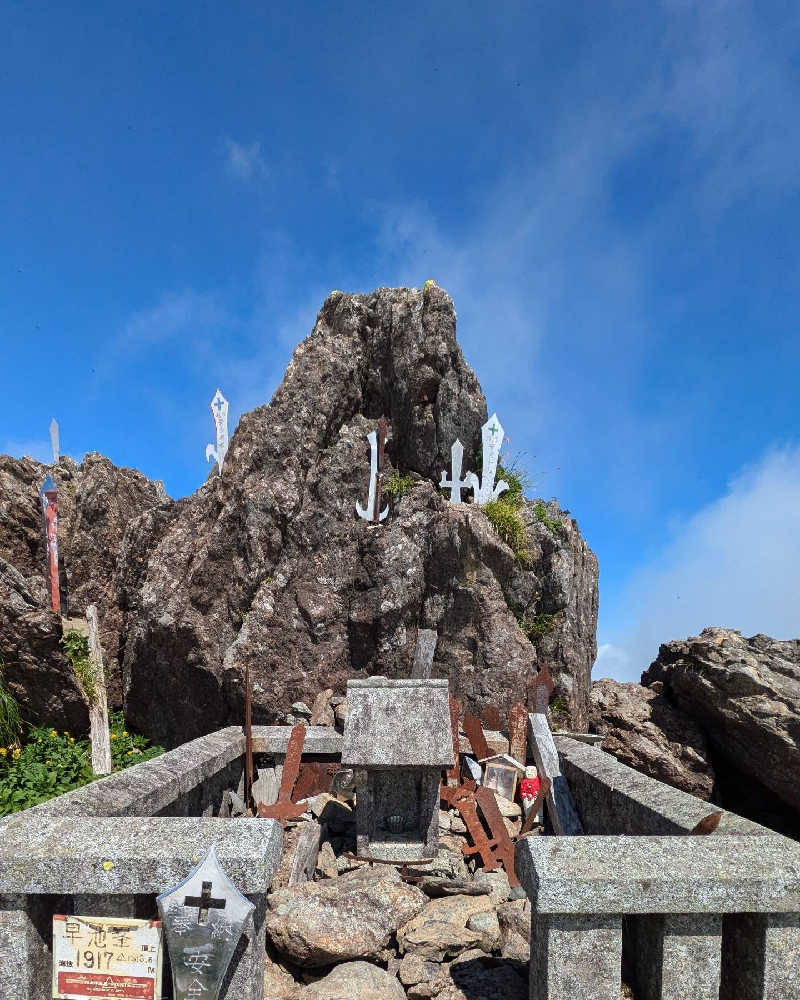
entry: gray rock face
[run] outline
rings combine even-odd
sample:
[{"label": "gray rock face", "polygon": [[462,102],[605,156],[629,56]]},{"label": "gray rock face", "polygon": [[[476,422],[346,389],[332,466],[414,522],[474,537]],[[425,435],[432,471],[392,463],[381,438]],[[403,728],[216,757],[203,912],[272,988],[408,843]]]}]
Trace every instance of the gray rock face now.
[{"label": "gray rock face", "polygon": [[663,694],[638,684],[618,682],[609,678],[604,678],[592,684],[589,720],[590,730],[604,735],[603,749],[625,764],[647,775],[706,800],[711,797],[714,784],[714,770],[708,758],[706,741],[698,725],[671,704]]},{"label": "gray rock face", "polygon": [[[273,722],[297,699],[311,705],[320,689],[343,693],[347,678],[379,674],[394,678],[409,677],[419,628],[439,632],[432,676],[449,678],[452,692],[477,712],[493,701],[502,712],[520,697],[543,652],[574,711],[573,725],[580,725],[588,700],[589,671],[595,655],[597,565],[571,519],[556,533],[528,510],[533,561],[523,570],[478,507],[445,503],[436,484],[449,462],[450,444],[459,436],[468,455],[475,456],[487,408],[480,386],[457,346],[453,301],[433,285],[424,290],[381,289],[370,295],[331,295],[323,305],[312,333],[299,347],[272,402],[243,416],[232,439],[222,477],[212,477],[195,495],[169,507],[152,508],[131,525],[125,537],[119,577],[123,621],[126,709],[132,723],[167,745],[241,719],[243,666],[249,662],[254,680],[254,721]],[[365,437],[382,413],[389,419],[388,471],[410,476],[414,486],[394,502],[389,520],[377,527],[355,517],[354,503],[366,501],[370,451]],[[548,633],[529,642],[509,607],[556,615]]]},{"label": "gray rock face", "polygon": [[27,718],[54,726],[80,730],[88,728],[88,714],[69,665],[60,648],[61,620],[51,612],[46,582],[46,559],[39,494],[41,484],[48,470],[59,490],[58,535],[62,614],[82,617],[89,603],[97,604],[108,673],[108,688],[111,705],[121,705],[121,678],[117,657],[122,616],[115,584],[120,544],[128,523],[149,507],[168,502],[161,483],[153,483],[134,470],[118,468],[98,454],[88,454],[80,466],[65,456],[52,468],[28,458],[18,459],[0,455],[0,656],[6,664],[5,675]]},{"label": "gray rock face", "polygon": [[663,682],[664,693],[673,704],[701,727],[711,747],[718,749],[738,772],[740,789],[751,781],[764,786],[800,816],[800,787],[797,777],[800,772],[800,639],[779,641],[761,634],[746,639],[738,631],[722,628],[707,628],[698,636],[661,645],[658,657],[642,676],[642,683]]}]

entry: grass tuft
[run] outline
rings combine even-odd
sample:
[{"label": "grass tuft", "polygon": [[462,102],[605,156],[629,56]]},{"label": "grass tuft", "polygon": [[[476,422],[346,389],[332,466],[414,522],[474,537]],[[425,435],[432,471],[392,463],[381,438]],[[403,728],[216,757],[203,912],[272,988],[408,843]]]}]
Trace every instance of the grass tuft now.
[{"label": "grass tuft", "polygon": [[63,634],[62,643],[65,653],[82,688],[90,705],[94,705],[97,694],[96,678],[89,657],[88,638],[75,629],[70,629]]},{"label": "grass tuft", "polygon": [[381,494],[390,498],[392,501],[397,502],[412,489],[416,481],[410,476],[404,476],[397,472],[393,472],[382,481],[381,486]]}]

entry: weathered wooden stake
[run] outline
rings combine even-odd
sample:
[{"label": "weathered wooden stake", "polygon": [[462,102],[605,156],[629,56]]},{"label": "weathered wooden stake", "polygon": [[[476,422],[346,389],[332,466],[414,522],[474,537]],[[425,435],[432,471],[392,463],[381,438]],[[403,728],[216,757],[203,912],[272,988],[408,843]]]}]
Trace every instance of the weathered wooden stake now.
[{"label": "weathered wooden stake", "polygon": [[102,775],[111,774],[112,764],[107,701],[107,692],[105,682],[102,647],[100,643],[97,610],[95,605],[90,605],[86,610],[86,619],[88,627],[89,662],[94,680],[94,690],[92,699],[86,698],[89,702],[91,753],[92,770],[95,774]]}]

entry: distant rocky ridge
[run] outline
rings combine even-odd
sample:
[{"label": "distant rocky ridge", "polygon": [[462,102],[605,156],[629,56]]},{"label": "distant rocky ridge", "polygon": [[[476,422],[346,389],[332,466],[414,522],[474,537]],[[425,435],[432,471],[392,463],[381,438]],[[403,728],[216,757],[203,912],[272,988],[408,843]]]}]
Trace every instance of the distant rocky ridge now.
[{"label": "distant rocky ridge", "polygon": [[800,834],[800,639],[779,641],[760,634],[747,639],[734,629],[706,628],[697,636],[661,644],[658,657],[642,675],[642,684],[622,684],[605,678],[592,684],[589,729],[605,735],[603,747],[632,767],[796,837]]},{"label": "distant rocky ridge", "polygon": [[[571,518],[550,500],[543,518],[530,501],[522,512],[528,528],[530,559],[523,568],[493,530],[481,508],[447,503],[437,486],[456,436],[464,443],[467,468],[474,467],[487,407],[480,386],[456,342],[454,303],[433,283],[423,289],[380,289],[369,295],[332,294],[323,305],[311,335],[299,345],[272,402],[243,416],[232,438],[222,476],[213,476],[189,498],[170,502],[161,485],[92,454],[79,466],[64,458],[52,472],[59,489],[59,536],[63,589],[71,614],[81,614],[92,600],[99,609],[115,704],[123,699],[130,722],[167,746],[242,719],[244,666],[251,665],[256,722],[280,718],[292,704],[331,686],[342,693],[347,677],[374,674],[408,677],[418,628],[438,631],[433,676],[445,676],[466,707],[479,712],[492,702],[503,712],[525,692],[542,659],[549,662],[566,722],[580,729],[586,726],[591,666],[596,655],[597,562]],[[0,458],[0,632],[0,653],[8,662],[6,678],[30,715],[53,724],[75,727],[83,706],[58,645],[61,623],[47,609],[38,489],[47,468],[31,460]],[[354,503],[366,499],[369,464],[368,434],[383,413],[390,423],[389,468],[413,481],[380,528],[355,518]],[[47,697],[32,690],[36,670],[50,677]],[[526,638],[519,620],[545,623]]]}]

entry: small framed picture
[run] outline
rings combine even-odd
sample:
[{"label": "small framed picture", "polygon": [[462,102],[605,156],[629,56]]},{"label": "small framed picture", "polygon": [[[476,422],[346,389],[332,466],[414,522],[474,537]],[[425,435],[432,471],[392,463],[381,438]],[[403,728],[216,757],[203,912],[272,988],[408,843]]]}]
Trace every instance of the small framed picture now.
[{"label": "small framed picture", "polygon": [[513,801],[515,796],[517,777],[517,768],[498,762],[487,762],[485,766],[484,785],[494,790],[508,800]]}]

